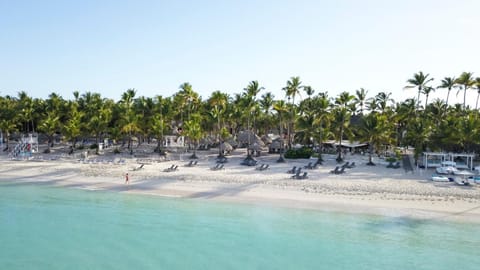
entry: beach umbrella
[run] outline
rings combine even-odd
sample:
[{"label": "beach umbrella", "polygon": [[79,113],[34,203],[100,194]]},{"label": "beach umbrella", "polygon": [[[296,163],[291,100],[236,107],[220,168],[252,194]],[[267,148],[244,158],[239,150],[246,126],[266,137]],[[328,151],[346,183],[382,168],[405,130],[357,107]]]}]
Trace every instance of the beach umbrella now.
[{"label": "beach umbrella", "polygon": [[226,140],[227,144],[228,143],[234,148],[238,147],[238,142],[232,137]]},{"label": "beach umbrella", "polygon": [[261,138],[264,143],[266,144],[270,144],[272,143],[272,139],[268,136],[267,135],[263,135]]},{"label": "beach umbrella", "polygon": [[259,144],[255,143],[251,145],[250,148],[252,150],[257,151],[261,151],[261,147],[262,148]]},{"label": "beach umbrella", "polygon": [[255,134],[251,131],[243,131],[239,133],[237,139],[240,143],[248,144],[249,143],[251,145],[256,143],[262,147],[266,146],[265,145],[265,144],[259,136]]}]

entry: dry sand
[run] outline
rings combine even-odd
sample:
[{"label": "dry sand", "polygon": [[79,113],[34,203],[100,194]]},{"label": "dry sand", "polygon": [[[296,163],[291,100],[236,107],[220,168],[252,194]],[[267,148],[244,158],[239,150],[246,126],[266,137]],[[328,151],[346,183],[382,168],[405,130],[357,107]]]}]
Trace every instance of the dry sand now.
[{"label": "dry sand", "polygon": [[[326,162],[316,169],[308,170],[308,179],[302,180],[291,179],[291,174],[285,173],[294,166],[303,166],[313,160],[289,160],[285,163],[275,163],[279,155],[268,155],[256,158],[259,164],[265,163],[270,165],[269,170],[259,171],[253,167],[243,166],[239,163],[245,158],[245,152],[240,149],[229,157],[224,170],[214,171],[210,170],[216,163],[216,152],[199,152],[198,166],[186,167],[189,155],[171,155],[172,160],[159,162],[155,155],[139,158],[119,157],[111,155],[95,156],[86,161],[70,156],[43,155],[32,160],[13,161],[4,156],[0,156],[0,181],[12,181],[30,183],[46,183],[68,187],[131,193],[226,201],[315,209],[326,211],[350,212],[429,219],[445,219],[466,222],[480,223],[480,185],[458,186],[452,182],[444,183],[433,182],[427,179],[434,172],[421,170],[414,173],[407,173],[402,169],[388,169],[384,160],[375,160],[378,166],[366,166],[367,157],[358,155],[347,156],[346,161],[356,161],[356,167],[348,170],[344,174],[336,175],[329,173],[336,165],[334,156],[325,155]],[[178,170],[173,172],[163,172],[173,164],[179,165]],[[124,184],[124,176],[128,171],[130,178],[130,184]],[[135,170],[141,163],[145,164],[141,170]],[[126,161],[117,165],[119,160]]]}]

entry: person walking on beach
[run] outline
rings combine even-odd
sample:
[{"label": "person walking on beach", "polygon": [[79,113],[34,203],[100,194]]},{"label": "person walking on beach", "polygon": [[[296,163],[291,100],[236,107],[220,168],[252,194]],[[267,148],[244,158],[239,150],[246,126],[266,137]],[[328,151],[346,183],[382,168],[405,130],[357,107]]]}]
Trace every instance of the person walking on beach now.
[{"label": "person walking on beach", "polygon": [[128,171],[125,175],[125,184],[129,184],[129,178]]}]

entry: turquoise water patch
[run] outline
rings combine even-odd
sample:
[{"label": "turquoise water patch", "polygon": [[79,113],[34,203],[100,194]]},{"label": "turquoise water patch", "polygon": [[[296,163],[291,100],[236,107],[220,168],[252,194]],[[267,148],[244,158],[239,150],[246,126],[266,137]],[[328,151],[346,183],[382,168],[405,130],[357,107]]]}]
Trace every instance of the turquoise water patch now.
[{"label": "turquoise water patch", "polygon": [[403,218],[345,214],[297,209],[292,209],[191,199],[177,199],[145,196],[111,192],[89,191],[45,186],[2,183],[0,187],[0,269],[220,269],[477,269],[480,264],[478,225],[435,221],[426,221]]}]

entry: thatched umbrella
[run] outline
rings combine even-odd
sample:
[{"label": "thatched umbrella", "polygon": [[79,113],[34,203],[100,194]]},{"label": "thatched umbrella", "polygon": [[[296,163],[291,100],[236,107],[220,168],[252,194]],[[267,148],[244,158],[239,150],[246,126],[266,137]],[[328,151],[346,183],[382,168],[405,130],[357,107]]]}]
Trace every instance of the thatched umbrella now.
[{"label": "thatched umbrella", "polygon": [[238,142],[232,137],[228,139],[224,142],[227,142],[234,148],[238,147]]},{"label": "thatched umbrella", "polygon": [[261,138],[264,143],[266,144],[270,144],[272,143],[272,139],[268,136],[267,135],[263,135]]},{"label": "thatched umbrella", "polygon": [[224,142],[220,144],[220,147],[221,151],[230,152],[234,149],[233,148],[232,145],[228,142]]},{"label": "thatched umbrella", "polygon": [[243,131],[238,134],[237,139],[240,143],[243,143],[252,145],[256,143],[262,147],[266,146],[265,145],[265,144],[259,136],[255,134],[251,131]]}]

